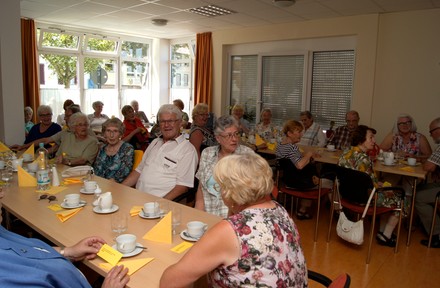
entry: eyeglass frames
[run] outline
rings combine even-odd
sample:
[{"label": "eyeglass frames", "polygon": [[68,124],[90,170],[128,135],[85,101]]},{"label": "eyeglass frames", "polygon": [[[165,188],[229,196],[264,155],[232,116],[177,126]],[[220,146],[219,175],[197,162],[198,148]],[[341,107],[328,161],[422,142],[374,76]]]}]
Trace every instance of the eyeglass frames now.
[{"label": "eyeglass frames", "polygon": [[407,125],[411,125],[412,123],[412,121],[405,121],[407,122],[402,122],[398,123],[398,126]]},{"label": "eyeglass frames", "polygon": [[53,201],[57,201],[57,200],[56,196],[52,195],[49,196],[48,194],[42,194],[44,195],[40,195],[38,199],[38,201],[46,199],[50,200],[49,201],[49,203]]},{"label": "eyeglass frames", "polygon": [[237,130],[236,132],[225,134],[220,134],[218,135],[226,139],[231,140],[233,138],[239,138],[240,136],[240,134]]},{"label": "eyeglass frames", "polygon": [[429,129],[429,134],[431,134],[435,131],[439,129],[440,129],[440,127],[435,127],[437,128],[434,128],[430,130]]}]

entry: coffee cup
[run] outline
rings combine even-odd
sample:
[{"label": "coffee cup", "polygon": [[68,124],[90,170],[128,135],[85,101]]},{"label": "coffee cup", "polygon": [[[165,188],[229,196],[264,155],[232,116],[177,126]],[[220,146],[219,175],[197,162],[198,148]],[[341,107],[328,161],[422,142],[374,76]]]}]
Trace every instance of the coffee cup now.
[{"label": "coffee cup", "polygon": [[145,215],[150,217],[155,216],[159,214],[159,203],[157,202],[146,202],[143,207],[143,211]]},{"label": "coffee cup", "polygon": [[0,169],[4,169],[5,167],[5,161],[1,160],[0,161]]},{"label": "coffee cup", "polygon": [[19,158],[21,159],[16,159],[12,160],[12,166],[14,170],[17,170],[19,165],[21,167],[23,162],[23,158]]},{"label": "coffee cup", "polygon": [[187,232],[191,237],[196,238],[200,238],[205,232],[207,228],[207,224],[204,223],[200,221],[192,221],[187,223]]},{"label": "coffee cup", "polygon": [[27,166],[29,171],[32,172],[37,172],[38,168],[38,163],[34,162],[36,163],[32,162],[34,163],[28,163],[28,165]]},{"label": "coffee cup", "polygon": [[29,154],[25,153],[27,154],[23,154],[22,157],[25,162],[29,162],[33,160],[33,155]]},{"label": "coffee cup", "polygon": [[411,158],[407,158],[407,161],[408,165],[413,166],[415,166],[417,161],[417,159],[415,158],[409,157]]},{"label": "coffee cup", "polygon": [[85,181],[84,184],[84,188],[86,192],[94,192],[96,190],[97,186],[97,182],[95,181]]},{"label": "coffee cup", "polygon": [[125,254],[134,251],[136,247],[136,236],[132,234],[123,234],[117,237],[116,238],[116,242],[117,250],[120,252]]},{"label": "coffee cup", "polygon": [[394,163],[394,158],[384,158],[384,164],[387,165],[393,165]]},{"label": "coffee cup", "polygon": [[335,149],[335,145],[331,144],[329,144],[328,143],[327,148],[329,151],[334,151]]},{"label": "coffee cup", "polygon": [[102,212],[103,211],[109,211],[112,207],[113,203],[112,200],[112,196],[111,192],[106,192],[102,194],[101,194],[98,199],[97,202],[98,205]]},{"label": "coffee cup", "polygon": [[67,194],[65,197],[63,202],[64,202],[66,206],[73,207],[78,206],[80,201],[80,195],[78,194]]}]

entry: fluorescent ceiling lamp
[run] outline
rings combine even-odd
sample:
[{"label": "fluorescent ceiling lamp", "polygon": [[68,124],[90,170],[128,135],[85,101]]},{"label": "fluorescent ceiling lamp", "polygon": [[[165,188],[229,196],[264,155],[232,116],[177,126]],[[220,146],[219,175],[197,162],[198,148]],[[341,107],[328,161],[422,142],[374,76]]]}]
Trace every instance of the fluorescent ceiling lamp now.
[{"label": "fluorescent ceiling lamp", "polygon": [[281,8],[289,7],[295,4],[296,0],[273,0],[274,5],[278,7],[283,7]]}]

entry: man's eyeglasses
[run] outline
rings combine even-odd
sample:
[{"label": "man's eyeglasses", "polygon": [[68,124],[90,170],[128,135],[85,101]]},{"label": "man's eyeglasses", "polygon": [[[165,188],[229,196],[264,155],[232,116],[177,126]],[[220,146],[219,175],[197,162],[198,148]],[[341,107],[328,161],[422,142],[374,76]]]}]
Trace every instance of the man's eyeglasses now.
[{"label": "man's eyeglasses", "polygon": [[440,129],[440,127],[435,127],[437,128],[434,128],[430,130],[429,131],[430,135],[431,134],[438,129]]},{"label": "man's eyeglasses", "polygon": [[220,136],[226,139],[231,140],[233,138],[239,138],[240,136],[240,134],[237,130],[237,132],[225,134],[220,134]]},{"label": "man's eyeglasses", "polygon": [[412,123],[412,121],[405,121],[407,122],[402,122],[398,123],[398,126],[407,125],[411,125]]},{"label": "man's eyeglasses", "polygon": [[48,194],[42,194],[44,195],[40,195],[38,199],[38,201],[46,199],[50,200],[49,201],[49,203],[53,201],[57,201],[57,200],[56,196],[52,195],[49,196]]},{"label": "man's eyeglasses", "polygon": [[177,122],[178,121],[180,120],[178,119],[174,120],[159,120],[159,125],[173,124]]}]

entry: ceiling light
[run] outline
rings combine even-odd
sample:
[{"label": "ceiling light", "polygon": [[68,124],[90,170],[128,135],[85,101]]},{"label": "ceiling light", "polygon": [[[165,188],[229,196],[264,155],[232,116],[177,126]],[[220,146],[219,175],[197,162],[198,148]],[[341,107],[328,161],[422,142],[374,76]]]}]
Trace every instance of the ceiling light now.
[{"label": "ceiling light", "polygon": [[273,0],[274,5],[278,7],[283,7],[281,8],[289,7],[295,4],[296,0]]},{"label": "ceiling light", "polygon": [[192,8],[187,11],[204,16],[208,17],[212,17],[226,15],[236,13],[236,12],[231,10],[214,5],[207,5],[209,6],[205,6],[196,8]]},{"label": "ceiling light", "polygon": [[167,25],[168,21],[169,20],[163,19],[152,19],[151,22],[153,25],[158,26],[163,26]]}]

